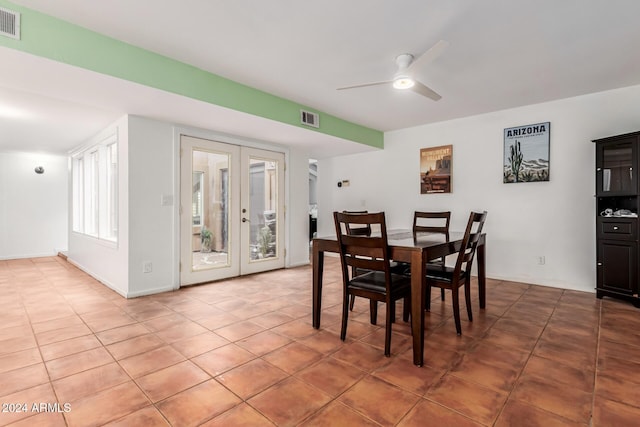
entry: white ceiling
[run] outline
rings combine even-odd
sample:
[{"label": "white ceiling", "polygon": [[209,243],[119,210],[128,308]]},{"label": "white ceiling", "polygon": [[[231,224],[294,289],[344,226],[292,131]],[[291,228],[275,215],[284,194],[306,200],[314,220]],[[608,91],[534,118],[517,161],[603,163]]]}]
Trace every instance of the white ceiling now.
[{"label": "white ceiling", "polygon": [[[636,0],[542,0],[534,1],[482,0],[324,0],[313,3],[290,0],[180,0],[112,0],[105,2],[78,0],[12,0],[16,3],[259,89],[372,128],[386,131],[633,85],[640,84],[640,3]],[[358,151],[367,147],[288,126],[7,49],[0,49],[0,149],[63,151],[75,146],[126,112],[283,144],[304,144],[315,158]],[[400,92],[384,85],[336,92],[337,87],[390,79],[395,70],[394,57],[401,53],[420,55],[442,38],[450,43],[442,55],[419,69],[417,77],[444,97],[436,102],[411,92]]]}]

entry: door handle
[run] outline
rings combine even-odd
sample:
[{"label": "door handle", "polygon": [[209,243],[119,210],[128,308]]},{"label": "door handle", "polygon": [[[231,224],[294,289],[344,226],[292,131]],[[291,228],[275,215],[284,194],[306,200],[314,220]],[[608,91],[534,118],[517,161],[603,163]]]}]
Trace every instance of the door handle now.
[{"label": "door handle", "polygon": [[248,222],[250,222],[250,220],[247,220],[249,219],[243,217],[242,220],[243,223]]}]

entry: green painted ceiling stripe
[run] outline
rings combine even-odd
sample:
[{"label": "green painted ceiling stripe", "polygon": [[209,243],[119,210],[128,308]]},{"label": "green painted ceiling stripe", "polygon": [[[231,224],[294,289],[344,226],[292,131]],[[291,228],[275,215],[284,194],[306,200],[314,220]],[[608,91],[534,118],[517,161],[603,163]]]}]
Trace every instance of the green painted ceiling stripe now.
[{"label": "green painted ceiling stripe", "polygon": [[[100,73],[120,78],[202,101],[310,130],[380,148],[384,146],[382,132],[346,121],[314,109],[235,82],[181,62],[105,36],[78,26],[4,0],[0,0],[0,6],[21,13],[21,41],[0,36],[0,45]],[[300,108],[320,114],[320,126],[317,130],[300,124]]]}]

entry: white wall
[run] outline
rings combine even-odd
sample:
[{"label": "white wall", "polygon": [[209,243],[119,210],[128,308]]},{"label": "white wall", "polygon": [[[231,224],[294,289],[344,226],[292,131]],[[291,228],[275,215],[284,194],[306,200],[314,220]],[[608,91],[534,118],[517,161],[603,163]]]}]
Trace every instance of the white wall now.
[{"label": "white wall", "polygon": [[[123,116],[95,137],[90,139],[83,147],[94,145],[116,132],[118,136],[118,213],[119,219],[117,244],[74,232],[72,230],[72,219],[70,214],[68,219],[69,235],[69,243],[68,260],[125,297],[128,292],[129,282],[128,278],[129,264],[129,220],[128,159],[129,155],[128,116]],[[71,201],[69,201],[69,212],[72,212],[71,207]]]},{"label": "white wall", "polygon": [[[66,251],[68,244],[68,162],[66,156],[31,153],[9,153],[0,153],[0,259],[11,259],[32,257],[51,256],[60,251]],[[34,170],[36,166],[44,166],[44,174],[36,174]]]},{"label": "white wall", "polygon": [[[331,212],[335,210],[366,208],[371,211],[385,210],[389,228],[410,228],[414,210],[452,210],[452,229],[463,229],[470,210],[487,210],[487,277],[589,291],[593,291],[595,284],[595,235],[594,166],[595,160],[593,139],[640,130],[637,113],[640,108],[640,86],[626,88],[386,133],[385,150],[319,161],[319,235],[333,234]],[[550,121],[550,182],[502,184],[503,128]],[[453,193],[421,195],[419,185],[419,149],[448,144],[453,144]],[[350,179],[350,186],[337,189],[336,182],[345,179]],[[538,265],[538,256],[545,256],[546,264]]]},{"label": "white wall", "polygon": [[[179,260],[175,249],[178,232],[174,226],[177,197],[174,193],[174,188],[177,178],[175,164],[176,158],[174,144],[173,124],[166,123],[135,116],[129,116],[129,183],[129,267],[127,296],[132,297],[166,291],[177,287],[175,276]],[[173,197],[173,204],[163,206],[161,202],[163,196]],[[143,262],[152,262],[152,272],[143,273]]]},{"label": "white wall", "polygon": [[288,262],[287,266],[295,266],[309,264],[309,217],[308,213],[309,207],[309,154],[300,150],[290,149],[289,156],[287,162],[288,184],[288,191],[287,218],[289,226],[287,253]]}]

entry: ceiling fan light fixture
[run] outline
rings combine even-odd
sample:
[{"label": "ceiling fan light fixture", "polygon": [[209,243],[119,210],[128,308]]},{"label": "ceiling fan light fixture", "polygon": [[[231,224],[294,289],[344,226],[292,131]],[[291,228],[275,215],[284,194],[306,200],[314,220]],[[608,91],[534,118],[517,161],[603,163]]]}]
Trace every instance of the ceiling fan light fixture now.
[{"label": "ceiling fan light fixture", "polygon": [[396,89],[409,89],[415,85],[415,81],[410,77],[406,76],[398,76],[400,77],[396,77],[393,81],[393,87]]}]

